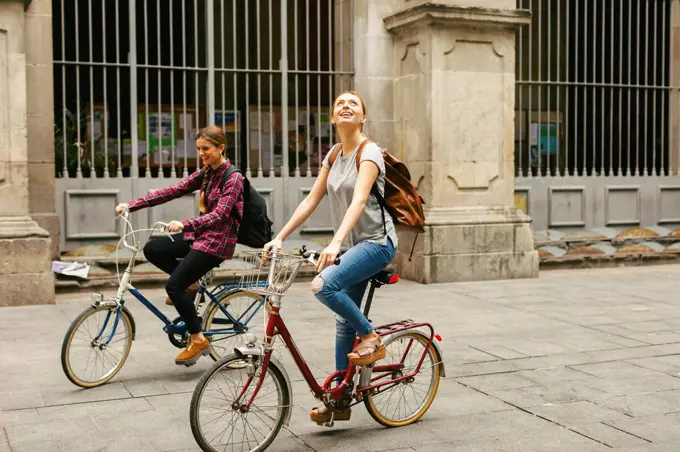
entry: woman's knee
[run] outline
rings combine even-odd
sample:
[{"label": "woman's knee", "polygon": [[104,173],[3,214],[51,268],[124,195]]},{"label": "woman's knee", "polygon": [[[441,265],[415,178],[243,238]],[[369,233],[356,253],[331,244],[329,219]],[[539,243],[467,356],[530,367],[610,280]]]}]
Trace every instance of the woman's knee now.
[{"label": "woman's knee", "polygon": [[156,240],[150,240],[144,245],[143,252],[146,259],[153,263],[163,252],[163,247],[160,240],[154,239]]},{"label": "woman's knee", "polygon": [[324,286],[324,281],[323,277],[319,274],[313,280],[311,284],[311,289],[314,294],[319,294],[322,290]]}]

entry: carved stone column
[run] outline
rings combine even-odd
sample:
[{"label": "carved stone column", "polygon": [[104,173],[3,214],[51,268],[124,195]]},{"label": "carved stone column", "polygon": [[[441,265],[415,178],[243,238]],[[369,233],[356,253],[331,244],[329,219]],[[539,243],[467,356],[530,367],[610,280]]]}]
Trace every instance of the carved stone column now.
[{"label": "carved stone column", "polygon": [[46,303],[54,303],[54,280],[50,270],[51,241],[48,233],[29,216],[29,180],[27,130],[27,96],[26,45],[28,33],[25,19],[24,2],[20,0],[0,1],[0,107],[0,186],[0,306]]},{"label": "carved stone column", "polygon": [[414,235],[401,231],[397,264],[404,277],[426,283],[530,277],[538,275],[538,255],[534,249],[529,217],[516,209],[513,202],[514,180],[513,152],[515,72],[515,28],[531,20],[527,12],[513,9],[497,9],[428,2],[407,1],[402,3],[402,9],[384,18],[385,27],[393,35],[395,138],[397,148],[392,150],[409,165],[413,178],[426,202],[426,233],[418,237],[412,261],[408,259]]}]

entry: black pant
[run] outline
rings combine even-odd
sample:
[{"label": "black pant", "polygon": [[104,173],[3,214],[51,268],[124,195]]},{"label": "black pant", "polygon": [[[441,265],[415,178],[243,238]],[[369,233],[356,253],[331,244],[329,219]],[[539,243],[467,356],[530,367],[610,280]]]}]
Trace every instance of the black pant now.
[{"label": "black pant", "polygon": [[[194,334],[201,332],[201,325],[194,304],[194,300],[184,291],[213,268],[220,265],[222,259],[204,252],[191,249],[190,244],[183,240],[183,232],[172,236],[174,241],[167,237],[156,238],[149,241],[144,248],[145,257],[155,266],[170,275],[166,285],[166,290],[175,307],[187,326],[189,333]],[[184,258],[180,263],[179,258]]]}]

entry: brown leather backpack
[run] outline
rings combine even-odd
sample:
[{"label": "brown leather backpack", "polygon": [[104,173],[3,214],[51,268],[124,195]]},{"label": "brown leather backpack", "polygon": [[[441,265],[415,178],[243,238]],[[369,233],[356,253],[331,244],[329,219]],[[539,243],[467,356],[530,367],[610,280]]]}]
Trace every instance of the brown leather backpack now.
[{"label": "brown leather backpack", "polygon": [[[384,213],[386,209],[397,224],[411,228],[420,233],[424,232],[425,219],[422,205],[426,204],[411,181],[410,172],[404,163],[386,151],[382,150],[385,166],[385,178],[384,197],[380,195],[375,183],[371,190],[383,210],[383,222],[385,226]],[[355,158],[356,165],[358,171],[363,149],[371,140],[366,139],[360,145]],[[342,144],[338,144],[332,152],[329,161],[332,166],[338,154],[342,149]],[[415,245],[415,239],[414,241],[411,256]]]}]

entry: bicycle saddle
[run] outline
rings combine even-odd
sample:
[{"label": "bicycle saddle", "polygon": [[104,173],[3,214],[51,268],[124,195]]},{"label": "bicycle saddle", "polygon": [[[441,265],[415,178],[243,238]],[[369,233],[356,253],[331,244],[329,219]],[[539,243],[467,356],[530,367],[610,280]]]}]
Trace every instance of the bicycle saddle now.
[{"label": "bicycle saddle", "polygon": [[373,280],[380,284],[380,285],[393,284],[397,283],[399,280],[399,276],[397,272],[393,270],[386,269],[379,272],[371,278]]}]

